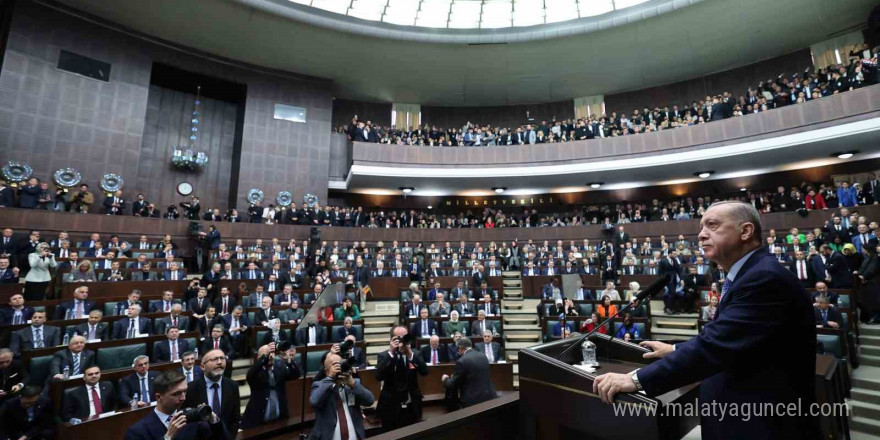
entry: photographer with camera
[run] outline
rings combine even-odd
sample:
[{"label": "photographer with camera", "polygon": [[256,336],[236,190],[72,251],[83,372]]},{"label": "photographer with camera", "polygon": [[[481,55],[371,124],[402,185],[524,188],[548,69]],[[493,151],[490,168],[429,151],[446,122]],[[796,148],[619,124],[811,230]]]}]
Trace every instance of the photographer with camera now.
[{"label": "photographer with camera", "polygon": [[[180,215],[175,205],[169,205],[165,214],[161,216],[165,219],[170,219],[174,220],[179,219]],[[141,215],[143,216],[143,212]]]},{"label": "photographer with camera", "polygon": [[247,372],[247,382],[251,391],[251,395],[242,417],[241,428],[245,429],[276,420],[289,417],[285,382],[299,378],[301,374],[300,366],[295,362],[296,350],[289,342],[285,341],[278,344],[272,343],[261,346],[258,351],[258,358]]},{"label": "photographer with camera", "polygon": [[87,213],[89,208],[94,202],[94,195],[90,192],[87,184],[81,184],[79,191],[73,194],[72,199],[72,211],[80,213]]},{"label": "photographer with camera", "polygon": [[350,363],[346,361],[338,354],[334,352],[336,345],[333,350],[325,355],[323,375],[319,380],[317,375],[311,389],[310,404],[316,409],[316,417],[313,429],[309,438],[313,440],[337,439],[346,440],[361,440],[366,438],[361,407],[373,405],[374,399],[372,393],[361,385],[360,380],[355,378],[351,370]]},{"label": "photographer with camera", "polygon": [[427,366],[420,354],[413,351],[411,338],[405,326],[395,326],[391,332],[391,338],[389,351],[378,354],[376,374],[377,381],[383,382],[376,413],[382,420],[383,433],[419,422],[422,417],[422,402],[423,396],[419,388],[417,375],[427,376],[428,372]]},{"label": "photographer with camera", "polygon": [[25,277],[24,298],[29,301],[40,301],[44,299],[52,277],[51,269],[57,268],[57,262],[49,244],[45,242],[40,242],[36,247],[35,251],[27,255],[29,269]]},{"label": "photographer with camera", "polygon": [[191,202],[184,202],[180,203],[180,207],[185,210],[184,215],[186,219],[193,221],[199,221],[199,214],[201,210],[201,206],[199,202],[199,198],[195,196],[192,196]]},{"label": "photographer with camera", "polygon": [[228,435],[225,426],[209,407],[203,404],[197,406],[193,408],[181,408],[185,401],[187,393],[187,384],[185,376],[176,369],[163,371],[154,381],[154,390],[157,406],[145,417],[130,427],[126,432],[125,440],[224,440]]}]

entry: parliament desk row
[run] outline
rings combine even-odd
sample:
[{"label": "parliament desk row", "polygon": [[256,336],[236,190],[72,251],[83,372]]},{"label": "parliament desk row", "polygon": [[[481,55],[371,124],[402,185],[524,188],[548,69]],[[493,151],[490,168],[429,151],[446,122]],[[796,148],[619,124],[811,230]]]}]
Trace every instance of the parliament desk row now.
[{"label": "parliament desk row", "polygon": [[[503,334],[503,319],[501,319],[502,315],[496,315],[486,316],[486,328],[492,327],[496,333]],[[449,316],[429,317],[429,321],[435,322],[441,330],[441,334],[437,336],[442,336],[451,337],[451,335],[442,334],[442,330],[445,323],[450,322]],[[467,323],[466,327],[470,327],[479,320],[477,316],[466,316],[459,318],[459,322]],[[412,328],[422,319],[419,318],[407,316],[405,322],[405,323],[408,328]]]},{"label": "parliament desk row", "polygon": [[[285,384],[289,415],[288,419],[274,422],[265,426],[257,427],[239,433],[238,439],[254,438],[274,432],[282,432],[305,428],[304,423],[314,419],[314,410],[308,402],[313,374],[308,377],[289,381]],[[101,436],[105,438],[123,438],[126,430],[137,421],[149,414],[153,407],[133,410],[125,408],[118,412],[95,419],[87,420],[78,425],[66,426],[60,430],[58,439],[71,440]],[[418,376],[419,385],[426,401],[436,401],[444,398],[444,390],[441,380],[443,374],[453,375],[454,371],[454,363],[428,366],[429,375],[425,376]],[[490,377],[497,392],[513,392],[513,364],[499,363],[490,365]],[[376,379],[374,368],[359,371],[362,385],[370,390],[377,401],[380,395],[381,383]],[[316,365],[325,351],[329,350],[329,346],[306,347],[307,355],[318,360]],[[81,379],[63,381],[59,389],[79,386],[83,383]],[[176,368],[177,363],[153,367],[153,369]],[[303,408],[305,402],[305,420],[300,419]]]},{"label": "parliament desk row", "polygon": [[[597,312],[597,307],[604,302],[599,300],[594,301],[588,300],[575,300],[573,303],[579,315],[584,318],[589,318],[592,313]],[[628,313],[634,318],[645,318],[650,319],[652,317],[650,305],[646,302],[635,308]],[[555,300],[541,300],[541,305],[543,308],[543,316],[550,318],[554,318],[554,316],[550,316],[550,308],[555,305]],[[627,305],[628,301],[611,301],[611,304],[619,310]]]},{"label": "parliament desk row", "polygon": [[[262,338],[270,331],[268,327],[263,326],[258,323],[252,323],[247,336],[254,353],[261,345]],[[338,329],[344,327],[343,322],[319,322],[316,325],[324,329],[327,342],[334,343],[342,342],[342,338],[338,338]],[[293,344],[296,331],[300,324],[294,324],[282,323],[280,326],[281,335]],[[352,327],[357,334],[356,338],[359,344],[362,344],[364,339],[364,323],[363,319],[353,320]],[[297,345],[298,350],[303,346]]]},{"label": "parliament desk row", "polygon": [[[523,296],[526,298],[541,298],[543,287],[549,284],[552,279],[556,279],[561,290],[563,285],[561,275],[548,276],[544,275],[538,275],[536,276],[522,276],[522,282]],[[648,286],[659,277],[651,275],[634,275],[632,276],[620,276],[618,286],[628,286],[630,282],[634,281],[638,283],[642,286]],[[584,286],[602,286],[603,284],[599,276],[595,275],[579,275]]]},{"label": "parliament desk row", "polygon": [[[641,340],[646,339],[651,339],[651,322],[650,318],[632,318],[633,325],[638,335],[632,334],[632,338]],[[560,322],[557,317],[547,317],[541,319],[541,329],[544,341],[548,341],[560,338],[561,335],[553,335],[554,325]],[[571,332],[579,332],[586,322],[591,317],[587,316],[566,317],[566,323],[572,326]],[[612,330],[607,334],[618,337],[617,333],[624,323],[624,317],[613,318],[606,330]],[[605,319],[600,318],[600,323]]]}]

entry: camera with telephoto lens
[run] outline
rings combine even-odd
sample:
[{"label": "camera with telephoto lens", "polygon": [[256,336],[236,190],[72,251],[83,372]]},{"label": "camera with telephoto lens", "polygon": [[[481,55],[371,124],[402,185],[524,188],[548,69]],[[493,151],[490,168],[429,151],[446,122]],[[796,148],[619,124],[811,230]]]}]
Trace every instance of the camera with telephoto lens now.
[{"label": "camera with telephoto lens", "polygon": [[353,357],[352,353],[352,349],[354,345],[353,341],[347,339],[339,344],[339,355],[342,359],[341,366],[341,374],[350,374],[353,366],[356,365],[357,360]]},{"label": "camera with telephoto lens", "polygon": [[212,411],[210,407],[206,405],[200,405],[193,408],[185,408],[181,409],[181,412],[184,413],[185,417],[187,423],[195,423],[210,420]]}]

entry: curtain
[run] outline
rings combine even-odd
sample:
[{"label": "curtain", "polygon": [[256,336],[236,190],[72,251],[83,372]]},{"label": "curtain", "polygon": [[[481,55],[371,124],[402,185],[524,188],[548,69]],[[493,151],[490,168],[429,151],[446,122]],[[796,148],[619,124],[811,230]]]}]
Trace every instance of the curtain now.
[{"label": "curtain", "polygon": [[590,115],[596,115],[598,116],[604,113],[605,106],[604,105],[604,95],[596,95],[594,96],[590,96],[575,98],[574,101],[575,118],[579,119],[588,117]]},{"label": "curtain", "polygon": [[[857,45],[860,51],[864,39],[861,31],[854,31],[843,35],[811,45],[814,67],[817,69],[837,64],[848,64],[849,54]],[[839,53],[840,60],[836,57]]]},{"label": "curtain", "polygon": [[420,114],[421,110],[419,104],[392,103],[392,122],[395,127],[401,129],[409,129],[410,127],[414,128],[420,124]]}]

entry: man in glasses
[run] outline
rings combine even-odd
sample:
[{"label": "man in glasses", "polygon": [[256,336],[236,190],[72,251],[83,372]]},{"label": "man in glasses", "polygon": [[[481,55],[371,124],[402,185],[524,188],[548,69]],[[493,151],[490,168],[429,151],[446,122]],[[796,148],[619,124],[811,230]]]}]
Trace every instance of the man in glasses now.
[{"label": "man in glasses", "polygon": [[232,440],[237,436],[241,418],[240,406],[241,402],[238,385],[231,379],[224,376],[228,359],[223,350],[219,349],[212,349],[205,352],[201,361],[201,366],[205,377],[201,380],[194,380],[188,384],[186,395],[185,407],[194,407],[200,404],[207,404],[224,424],[228,435],[227,440]]}]

